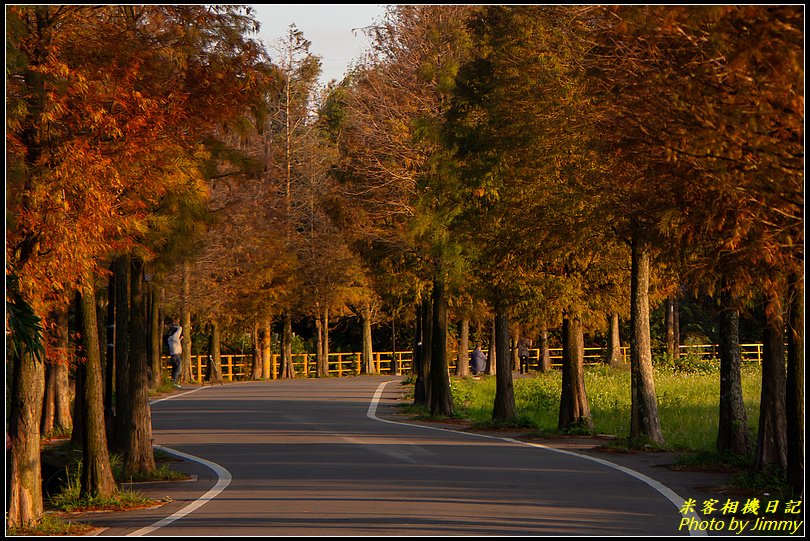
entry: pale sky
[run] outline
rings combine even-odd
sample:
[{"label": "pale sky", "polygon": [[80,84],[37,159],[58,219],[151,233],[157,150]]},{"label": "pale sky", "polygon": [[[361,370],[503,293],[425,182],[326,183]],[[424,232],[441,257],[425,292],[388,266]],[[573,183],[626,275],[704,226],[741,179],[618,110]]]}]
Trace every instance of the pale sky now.
[{"label": "pale sky", "polygon": [[315,4],[298,4],[292,5],[274,4],[253,5],[255,18],[262,24],[258,36],[266,45],[275,63],[274,52],[269,46],[286,36],[290,24],[294,22],[305,38],[311,42],[310,52],[322,58],[322,74],[320,80],[324,84],[332,79],[341,80],[350,63],[358,58],[368,46],[368,40],[360,29],[370,25],[384,14],[386,5],[367,4],[347,5]]}]

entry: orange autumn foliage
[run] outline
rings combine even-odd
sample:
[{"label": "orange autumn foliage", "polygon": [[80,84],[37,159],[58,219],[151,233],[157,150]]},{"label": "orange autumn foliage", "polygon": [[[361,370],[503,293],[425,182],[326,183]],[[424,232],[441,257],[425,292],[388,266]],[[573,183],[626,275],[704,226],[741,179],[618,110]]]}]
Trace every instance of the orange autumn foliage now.
[{"label": "orange autumn foliage", "polygon": [[242,111],[264,83],[263,50],[245,35],[257,28],[254,19],[236,7],[154,6],[11,6],[7,10],[9,50],[7,100],[7,272],[19,276],[21,293],[36,305],[54,301],[64,302],[75,287],[99,274],[109,255],[141,247],[144,234],[154,225],[154,213],[165,194],[206,189],[198,164],[208,155],[201,143],[203,137]]}]

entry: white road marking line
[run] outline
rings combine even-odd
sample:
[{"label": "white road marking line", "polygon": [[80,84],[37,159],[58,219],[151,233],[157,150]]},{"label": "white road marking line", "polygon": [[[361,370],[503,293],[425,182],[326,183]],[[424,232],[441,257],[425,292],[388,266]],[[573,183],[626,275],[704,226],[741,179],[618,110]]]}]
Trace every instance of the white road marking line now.
[{"label": "white road marking line", "polygon": [[168,396],[163,398],[152,401],[150,401],[150,406],[167,400],[190,394],[203,389],[204,387],[198,387],[200,388],[193,389],[179,394],[173,395]]},{"label": "white road marking line", "polygon": [[[223,467],[213,462],[163,446],[156,445],[155,448],[182,458],[196,462],[206,466],[213,470],[217,475],[218,479],[214,486],[199,498],[172,514],[149,526],[136,530],[126,535],[128,536],[143,536],[158,530],[158,529],[186,516],[217,496],[230,484],[232,477],[229,471]],[[199,388],[184,393],[167,397],[150,403],[149,405],[188,394],[203,389]]]},{"label": "white road marking line", "polygon": [[[520,441],[515,439],[467,432],[443,428],[393,421],[380,418],[375,414],[385,386],[393,381],[387,381],[381,383],[375,392],[368,409],[367,416],[372,419],[380,422],[427,429],[505,441],[516,444],[539,448],[588,460],[610,467],[629,475],[645,483],[660,493],[675,505],[679,512],[683,507],[685,500],[672,490],[660,482],[632,469],[619,465],[603,459],[566,450],[558,449],[540,444]],[[694,510],[682,516],[702,521],[701,517]],[[689,534],[695,536],[708,536],[706,531],[690,529]]]}]

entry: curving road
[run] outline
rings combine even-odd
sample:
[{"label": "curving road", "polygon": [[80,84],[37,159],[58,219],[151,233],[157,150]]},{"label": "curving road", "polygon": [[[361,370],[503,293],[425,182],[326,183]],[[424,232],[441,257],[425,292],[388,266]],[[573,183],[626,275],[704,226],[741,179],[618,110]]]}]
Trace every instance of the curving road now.
[{"label": "curving road", "polygon": [[152,404],[155,443],[195,459],[198,482],[172,490],[175,501],[156,510],[133,512],[102,535],[220,536],[383,536],[396,535],[419,536],[450,535],[483,536],[566,535],[682,535],[677,495],[603,462],[511,440],[429,428],[408,423],[396,415],[394,404],[401,395],[401,386],[394,377],[362,377],[339,379],[284,380],[209,387]]}]

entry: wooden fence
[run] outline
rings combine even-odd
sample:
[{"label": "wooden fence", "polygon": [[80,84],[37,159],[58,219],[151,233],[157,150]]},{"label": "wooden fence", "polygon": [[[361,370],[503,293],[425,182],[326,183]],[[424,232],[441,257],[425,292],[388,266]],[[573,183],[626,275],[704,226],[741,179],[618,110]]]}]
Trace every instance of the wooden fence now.
[{"label": "wooden fence", "polygon": [[[377,374],[391,374],[400,375],[412,373],[412,351],[399,351],[397,352],[373,352],[373,362]],[[221,358],[222,376],[225,381],[245,380],[249,379],[252,363],[252,354],[222,354]],[[337,377],[354,376],[362,374],[361,353],[329,353],[329,375]],[[314,377],[317,373],[316,354],[292,354],[296,377]],[[704,359],[717,358],[718,345],[680,345],[681,355],[692,355]],[[192,379],[199,383],[207,371],[208,360],[206,355],[191,355]],[[741,344],[741,356],[743,361],[752,362],[762,362],[762,344]],[[605,361],[605,349],[600,347],[589,347],[584,350],[584,364],[599,364]],[[280,379],[280,355],[274,353],[271,363],[271,379]],[[561,366],[562,348],[549,348],[552,367],[556,368]],[[536,370],[539,365],[539,349],[530,349],[529,365]],[[451,371],[455,369],[456,354],[452,353],[448,358]],[[625,346],[621,348],[625,363],[629,362],[629,348]],[[169,371],[167,365],[168,357],[164,356],[164,367]]]}]

